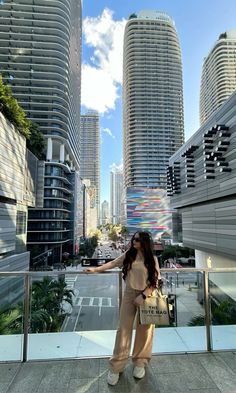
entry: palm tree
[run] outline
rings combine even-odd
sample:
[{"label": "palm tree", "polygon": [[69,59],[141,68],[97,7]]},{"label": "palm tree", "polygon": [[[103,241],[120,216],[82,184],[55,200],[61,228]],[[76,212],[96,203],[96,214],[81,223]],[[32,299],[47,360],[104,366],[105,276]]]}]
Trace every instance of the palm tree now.
[{"label": "palm tree", "polygon": [[[4,335],[11,334],[22,334],[23,330],[23,315],[24,317],[23,303],[18,303],[18,304],[11,306],[0,311],[0,334]],[[46,325],[50,320],[50,315],[46,311],[39,309],[37,310],[33,309],[30,314],[31,326],[31,332],[38,332],[40,331],[39,327]]]},{"label": "palm tree", "polygon": [[22,332],[22,314],[20,308],[16,306],[10,308],[6,308],[0,311],[0,335],[17,334],[23,333]]},{"label": "palm tree", "polygon": [[55,295],[57,300],[57,304],[59,309],[59,311],[63,313],[63,302],[66,302],[73,306],[73,299],[74,291],[70,289],[67,289],[67,285],[64,279],[65,278],[59,278],[58,280],[54,280],[54,285]]},{"label": "palm tree", "polygon": [[32,330],[37,331],[50,332],[55,331],[59,331],[65,314],[63,308],[63,302],[68,302],[72,307],[73,303],[73,297],[74,293],[72,290],[68,290],[64,278],[59,278],[58,280],[54,280],[48,277],[44,277],[43,281],[34,282],[32,286],[32,293],[31,312],[33,316],[36,311],[40,310],[44,312],[44,317],[43,321],[38,313],[38,320],[35,314],[35,324],[31,319],[31,324]]},{"label": "palm tree", "polygon": [[[30,319],[30,331],[34,333],[60,331],[60,330],[65,314],[63,307],[63,303],[66,302],[73,306],[73,299],[74,291],[67,289],[67,287],[64,278],[60,278],[57,280],[48,277],[44,277],[42,281],[33,282],[32,289]],[[24,313],[23,308],[23,302],[18,304],[4,308],[0,312],[0,334],[21,334],[23,331],[23,317]]]}]

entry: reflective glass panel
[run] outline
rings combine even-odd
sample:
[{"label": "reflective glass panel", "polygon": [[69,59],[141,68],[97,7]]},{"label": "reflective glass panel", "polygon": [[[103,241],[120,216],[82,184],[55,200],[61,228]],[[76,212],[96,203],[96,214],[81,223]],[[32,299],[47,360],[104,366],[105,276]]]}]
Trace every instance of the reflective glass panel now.
[{"label": "reflective glass panel", "polygon": [[228,349],[232,350],[236,348],[236,272],[217,272],[215,273],[209,273],[209,283],[210,299],[211,311],[212,333],[213,350]]},{"label": "reflective glass panel", "polygon": [[206,350],[206,340],[205,317],[204,303],[203,284],[203,274],[200,272],[183,272],[173,269],[173,272],[163,272],[162,277],[164,282],[162,292],[168,296],[170,316],[170,327],[160,327],[156,326],[154,339],[153,352],[155,353],[172,352],[179,352],[202,351]]},{"label": "reflective glass panel", "polygon": [[28,359],[53,359],[98,356],[106,356],[111,355],[113,347],[115,334],[117,326],[119,310],[118,295],[118,273],[98,274],[81,274],[71,273],[70,269],[64,270],[62,266],[60,272],[55,271],[55,274],[45,277],[38,277],[32,281],[31,298],[31,311],[29,344]]},{"label": "reflective glass panel", "polygon": [[2,276],[0,275],[0,361],[22,361],[23,330],[24,296],[24,280],[22,277],[10,276]]}]

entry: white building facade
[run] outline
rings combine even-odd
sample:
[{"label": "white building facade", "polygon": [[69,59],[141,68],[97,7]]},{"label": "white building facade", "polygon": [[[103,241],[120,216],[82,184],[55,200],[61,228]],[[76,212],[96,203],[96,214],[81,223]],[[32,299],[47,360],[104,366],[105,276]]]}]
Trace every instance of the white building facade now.
[{"label": "white building facade", "polygon": [[114,224],[120,224],[121,222],[121,217],[122,213],[121,208],[122,201],[123,183],[123,168],[124,167],[113,164],[110,169],[110,211],[111,223]]},{"label": "white building facade", "polygon": [[95,203],[95,199],[96,191],[95,189],[92,185],[91,187],[91,183],[90,179],[84,179],[82,180],[83,186],[83,238],[90,237],[93,232],[97,229],[97,215],[98,217],[97,208]]},{"label": "white building facade", "polygon": [[201,79],[200,102],[200,124],[203,124],[230,96],[236,89],[236,58],[235,54],[236,48],[236,29],[230,30],[221,34],[206,58],[204,60]]},{"label": "white building facade", "polygon": [[159,188],[166,189],[166,170],[170,156],[183,144],[184,136],[182,67],[181,52],[178,38],[174,22],[167,14],[156,11],[142,11],[138,14],[132,14],[126,25],[124,39],[123,86],[123,134],[125,187]]},{"label": "white building facade", "polygon": [[110,218],[109,209],[109,205],[108,201],[104,200],[101,205],[101,224],[104,225],[108,223],[109,223]]},{"label": "white building facade", "polygon": [[87,113],[81,116],[80,140],[81,142],[81,168],[80,173],[82,179],[90,179],[91,185],[95,190],[95,205],[97,213],[97,226],[99,222],[100,200],[100,120],[98,112],[94,111],[88,111]]}]

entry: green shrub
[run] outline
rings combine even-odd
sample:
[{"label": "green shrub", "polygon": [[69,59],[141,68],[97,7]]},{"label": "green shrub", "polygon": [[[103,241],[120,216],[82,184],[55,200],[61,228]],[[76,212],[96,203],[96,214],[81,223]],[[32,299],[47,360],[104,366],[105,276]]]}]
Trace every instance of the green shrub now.
[{"label": "green shrub", "polygon": [[38,125],[27,119],[27,117],[25,112],[18,103],[16,99],[13,97],[11,89],[9,86],[4,84],[0,73],[0,109],[3,114],[18,130],[26,139],[27,143],[27,147],[36,157],[40,159],[44,159],[43,150],[44,152],[45,143],[43,134],[40,131]]}]

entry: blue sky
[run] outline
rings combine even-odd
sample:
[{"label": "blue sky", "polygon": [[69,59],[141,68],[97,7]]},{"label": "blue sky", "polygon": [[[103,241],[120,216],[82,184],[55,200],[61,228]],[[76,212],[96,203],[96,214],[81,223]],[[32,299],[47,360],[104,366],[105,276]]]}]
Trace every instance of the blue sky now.
[{"label": "blue sky", "polygon": [[88,109],[94,109],[100,111],[101,117],[101,202],[105,199],[109,201],[109,168],[112,163],[120,164],[122,159],[122,50],[123,34],[125,23],[131,13],[138,12],[142,9],[153,9],[167,12],[175,21],[182,51],[184,95],[185,141],[199,128],[199,100],[201,69],[203,60],[221,33],[227,30],[236,28],[236,0],[158,0],[83,0],[83,32],[82,79],[82,114]]}]

